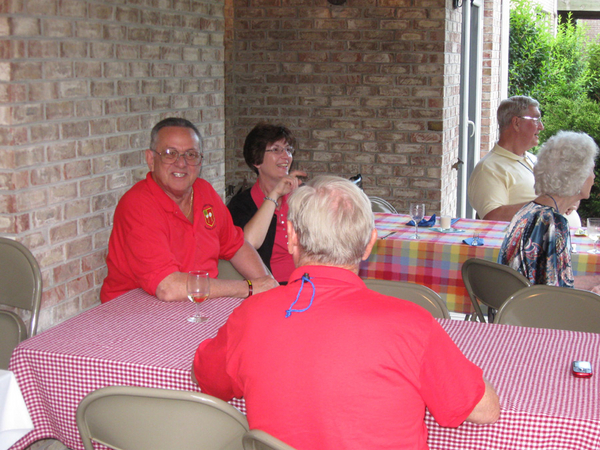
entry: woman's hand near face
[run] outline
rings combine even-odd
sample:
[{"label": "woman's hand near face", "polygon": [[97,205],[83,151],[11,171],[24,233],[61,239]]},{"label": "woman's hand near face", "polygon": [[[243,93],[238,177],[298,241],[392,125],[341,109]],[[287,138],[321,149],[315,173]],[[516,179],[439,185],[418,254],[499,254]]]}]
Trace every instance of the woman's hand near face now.
[{"label": "woman's hand near face", "polygon": [[[253,247],[257,249],[261,247],[264,241],[276,209],[276,205],[273,201],[265,200],[253,217],[244,227],[244,234],[245,238]],[[296,170],[284,177],[278,182],[273,190],[269,192],[267,196],[278,203],[280,198],[296,189],[303,182],[297,177],[307,177],[306,172]]]},{"label": "woman's hand near face", "polygon": [[269,197],[273,198],[278,201],[279,198],[292,192],[299,187],[302,183],[299,177],[306,177],[307,173],[303,171],[295,170],[288,175],[282,178],[277,184],[271,193],[269,193]]}]

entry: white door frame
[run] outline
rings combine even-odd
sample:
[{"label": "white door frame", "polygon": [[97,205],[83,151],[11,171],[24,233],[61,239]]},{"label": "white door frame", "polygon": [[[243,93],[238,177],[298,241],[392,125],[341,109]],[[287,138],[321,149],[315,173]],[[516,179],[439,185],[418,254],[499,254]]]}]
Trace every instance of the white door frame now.
[{"label": "white door frame", "polygon": [[457,170],[458,170],[457,187],[457,217],[464,217],[471,218],[475,217],[475,212],[467,200],[467,182],[475,166],[479,160],[481,140],[482,67],[483,47],[483,0],[463,0],[463,16],[460,97],[459,146]]}]

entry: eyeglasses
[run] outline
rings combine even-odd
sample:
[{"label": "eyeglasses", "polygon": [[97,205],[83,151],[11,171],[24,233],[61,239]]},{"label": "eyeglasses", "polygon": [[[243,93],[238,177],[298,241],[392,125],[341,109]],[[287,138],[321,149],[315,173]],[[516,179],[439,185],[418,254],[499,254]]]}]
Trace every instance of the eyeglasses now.
[{"label": "eyeglasses", "polygon": [[270,152],[275,154],[278,156],[280,156],[286,153],[290,156],[294,155],[295,150],[294,148],[290,146],[284,147],[278,147],[278,146],[270,149],[266,149],[265,152]]},{"label": "eyeglasses", "polygon": [[152,150],[160,156],[162,162],[166,164],[172,164],[178,161],[179,157],[183,157],[187,164],[194,166],[200,165],[203,159],[203,154],[195,150],[188,150],[183,153],[179,153],[176,149],[167,148],[163,152],[159,152]]},{"label": "eyeglasses", "polygon": [[536,126],[537,125],[542,124],[542,118],[540,117],[522,116],[518,116],[519,118],[528,120],[532,120]]}]

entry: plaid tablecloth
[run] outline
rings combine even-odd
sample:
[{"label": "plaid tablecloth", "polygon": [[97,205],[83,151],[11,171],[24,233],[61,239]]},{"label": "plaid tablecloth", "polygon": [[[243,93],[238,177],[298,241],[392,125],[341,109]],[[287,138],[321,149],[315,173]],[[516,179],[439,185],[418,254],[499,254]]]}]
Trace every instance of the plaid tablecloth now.
[{"label": "plaid tablecloth", "polygon": [[[406,281],[427,286],[442,296],[451,312],[472,313],[472,308],[461,274],[461,266],[468,258],[477,257],[496,262],[509,223],[466,219],[461,219],[453,225],[457,232],[443,233],[430,228],[419,228],[420,240],[411,239],[415,228],[405,224],[411,219],[408,215],[379,213],[375,213],[375,224],[380,238],[375,245],[368,260],[361,263],[359,276],[369,278]],[[595,274],[600,271],[600,256],[588,253],[592,246],[592,241],[586,237],[574,236],[572,229],[572,242],[577,250],[572,255],[573,269],[576,275]],[[464,244],[463,239],[472,238],[476,231],[485,245],[474,247]]]},{"label": "plaid tablecloth", "polygon": [[[218,329],[241,300],[229,298],[212,299],[201,306],[211,320],[202,324],[190,324],[184,319],[194,311],[192,303],[164,303],[140,290],[136,290],[89,310],[21,343],[12,356],[10,369],[15,373],[36,428],[11,448],[23,449],[42,438],[58,439],[71,449],[83,449],[75,421],[76,408],[83,397],[94,390],[109,385],[128,385],[170,389],[198,390],[189,377],[195,349],[202,340],[215,335]],[[500,422],[490,426],[464,424],[456,429],[442,428],[427,413],[426,420],[429,431],[429,444],[432,449],[600,449],[600,379],[597,373],[591,379],[576,379],[570,373],[570,362],[576,359],[591,361],[596,371],[600,369],[600,335],[596,334],[525,328],[439,319],[442,325],[469,359],[484,369],[485,376],[494,383],[501,397],[502,408]],[[244,400],[233,400],[233,404],[245,413]]]}]

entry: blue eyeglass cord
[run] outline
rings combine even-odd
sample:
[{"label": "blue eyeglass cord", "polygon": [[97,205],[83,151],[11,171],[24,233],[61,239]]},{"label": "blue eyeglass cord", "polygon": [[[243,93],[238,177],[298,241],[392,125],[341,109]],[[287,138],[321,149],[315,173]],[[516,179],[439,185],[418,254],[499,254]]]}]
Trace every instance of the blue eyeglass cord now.
[{"label": "blue eyeglass cord", "polygon": [[[305,273],[301,278],[302,283],[299,290],[296,298],[288,310],[287,309],[284,317],[289,318],[292,313],[295,312],[301,313],[306,311],[312,306],[315,295],[315,286],[310,277],[308,273]],[[300,310],[292,309],[299,299],[305,282],[311,283],[313,290],[309,305],[305,308]]]}]

